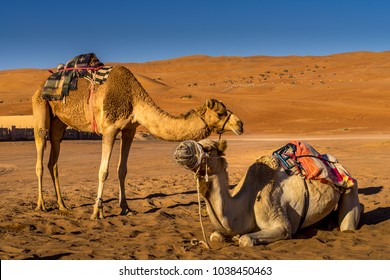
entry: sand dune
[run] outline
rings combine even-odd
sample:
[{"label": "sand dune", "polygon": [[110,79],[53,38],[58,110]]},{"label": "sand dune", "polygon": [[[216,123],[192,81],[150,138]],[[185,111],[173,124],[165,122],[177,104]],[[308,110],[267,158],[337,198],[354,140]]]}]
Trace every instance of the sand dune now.
[{"label": "sand dune", "polygon": [[[390,84],[389,72],[390,66],[389,52],[376,53],[360,52],[317,57],[268,57],[264,56],[250,57],[219,57],[197,56],[179,58],[170,60],[145,63],[123,64],[133,71],[159,106],[174,114],[179,114],[202,103],[209,97],[221,99],[246,122],[246,133],[266,132],[270,133],[283,131],[305,133],[314,133],[318,131],[330,133],[338,132],[349,133],[380,130],[389,132],[390,126],[389,94]],[[48,71],[39,69],[0,71],[0,115],[31,115],[31,96],[36,89],[48,76]]]},{"label": "sand dune", "polygon": [[29,128],[33,127],[33,116],[31,115],[19,115],[15,116],[0,116],[0,127],[3,127],[10,128],[13,126],[14,126],[18,128]]},{"label": "sand dune", "polygon": [[[192,238],[202,239],[197,212],[196,191],[192,175],[174,164],[172,153],[177,144],[155,140],[149,141],[136,140],[130,152],[128,177],[126,183],[128,203],[139,214],[135,216],[118,216],[116,166],[119,145],[115,146],[110,168],[110,176],[104,194],[107,220],[99,221],[89,220],[97,190],[97,173],[99,168],[101,145],[99,141],[64,141],[59,162],[61,185],[66,203],[72,208],[69,212],[57,211],[51,180],[47,171],[44,177],[44,191],[49,212],[34,212],[37,196],[37,186],[35,172],[35,148],[33,142],[0,142],[0,258],[5,259],[390,259],[390,188],[389,167],[390,153],[390,52],[375,53],[359,52],[317,57],[308,56],[272,57],[263,56],[249,57],[222,57],[194,56],[144,63],[126,63],[160,107],[176,115],[198,106],[210,97],[222,100],[245,123],[245,132],[242,136],[224,135],[229,145],[227,156],[232,183],[236,182],[256,157],[270,153],[290,139],[305,139],[321,152],[334,154],[357,179],[360,187],[359,198],[366,208],[359,228],[356,232],[340,233],[333,224],[324,223],[302,231],[293,239],[251,248],[239,248],[233,243],[213,243],[211,251],[189,243]],[[50,74],[44,69],[20,69],[0,72],[0,126],[27,126],[31,121],[31,96],[37,88]],[[205,217],[206,232],[211,233],[212,226]],[[45,155],[45,166],[48,159],[48,148]]]}]

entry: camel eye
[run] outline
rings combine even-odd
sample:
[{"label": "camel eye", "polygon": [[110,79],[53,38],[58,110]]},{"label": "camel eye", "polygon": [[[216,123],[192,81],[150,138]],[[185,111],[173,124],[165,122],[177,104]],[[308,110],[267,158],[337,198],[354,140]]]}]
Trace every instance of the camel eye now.
[{"label": "camel eye", "polygon": [[223,113],[217,113],[217,114],[219,118],[222,118],[226,115]]}]

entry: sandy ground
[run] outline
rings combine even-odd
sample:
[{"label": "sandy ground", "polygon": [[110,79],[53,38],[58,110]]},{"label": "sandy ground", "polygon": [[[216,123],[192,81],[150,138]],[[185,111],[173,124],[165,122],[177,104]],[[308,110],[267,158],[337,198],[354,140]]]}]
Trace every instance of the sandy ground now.
[{"label": "sandy ground", "polygon": [[[44,192],[48,209],[46,213],[34,211],[38,194],[35,172],[35,147],[33,142],[0,142],[0,259],[319,259],[390,259],[390,179],[389,175],[390,147],[390,52],[372,53],[361,52],[320,57],[218,57],[196,56],[139,64],[126,64],[134,73],[158,105],[175,116],[197,106],[210,97],[222,100],[244,122],[245,132],[242,136],[225,135],[229,146],[227,153],[231,183],[237,182],[252,162],[260,155],[266,155],[293,139],[305,139],[320,152],[334,154],[359,182],[359,199],[366,206],[359,228],[354,232],[340,232],[327,222],[303,230],[292,239],[252,248],[239,248],[235,243],[212,243],[212,250],[190,244],[192,238],[202,239],[199,221],[196,189],[192,174],[176,165],[172,157],[174,149],[179,144],[155,140],[135,140],[130,155],[126,191],[129,207],[138,212],[136,216],[120,216],[118,204],[118,183],[116,172],[119,144],[115,146],[110,167],[110,175],[104,192],[105,220],[93,221],[89,219],[97,192],[97,175],[100,161],[101,141],[63,141],[59,164],[60,180],[65,201],[71,211],[61,212],[57,209],[53,186],[47,170],[44,177]],[[19,69],[0,72],[0,127],[15,124],[22,127],[31,125],[31,97],[36,88],[49,76],[45,69]],[[213,230],[206,216],[204,222],[208,234]],[[45,157],[45,166],[48,160],[48,148]]]}]

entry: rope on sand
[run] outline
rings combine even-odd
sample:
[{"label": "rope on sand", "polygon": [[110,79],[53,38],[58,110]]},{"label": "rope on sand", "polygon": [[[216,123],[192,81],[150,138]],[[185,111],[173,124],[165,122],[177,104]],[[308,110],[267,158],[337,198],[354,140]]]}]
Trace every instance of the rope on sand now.
[{"label": "rope on sand", "polygon": [[205,246],[207,249],[211,249],[211,247],[208,242],[207,239],[205,232],[205,230],[203,224],[201,210],[200,190],[200,185],[199,178],[197,178],[197,187],[198,205],[198,210],[200,222],[201,227],[204,241],[199,241],[199,243],[205,245]]}]

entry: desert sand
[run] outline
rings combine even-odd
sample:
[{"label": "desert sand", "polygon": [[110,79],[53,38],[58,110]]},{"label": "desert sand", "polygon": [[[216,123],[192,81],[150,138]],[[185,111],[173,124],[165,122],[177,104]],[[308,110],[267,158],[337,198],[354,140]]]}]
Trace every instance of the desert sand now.
[{"label": "desert sand", "polygon": [[[291,139],[305,140],[322,153],[329,153],[337,157],[359,182],[359,201],[366,206],[358,229],[353,232],[339,232],[332,217],[319,224],[303,230],[291,239],[251,248],[240,248],[234,243],[211,242],[212,250],[191,243],[192,238],[203,239],[199,221],[196,188],[192,174],[176,165],[172,156],[177,143],[146,139],[139,137],[134,141],[129,157],[126,190],[129,206],[139,214],[132,216],[120,216],[118,202],[118,181],[116,177],[116,166],[119,154],[119,144],[115,145],[110,167],[110,175],[103,195],[106,219],[95,221],[89,220],[97,190],[97,177],[100,160],[101,141],[63,141],[59,163],[60,181],[65,202],[71,209],[64,213],[57,209],[53,187],[47,170],[44,176],[44,192],[48,212],[36,212],[37,186],[35,171],[35,142],[0,142],[0,259],[189,259],[193,260],[214,259],[355,259],[372,260],[390,258],[390,167],[390,52],[375,53],[361,52],[317,57],[264,57],[223,57],[191,56],[162,61],[122,64],[131,69],[158,105],[175,116],[197,106],[210,97],[221,99],[244,123],[245,133],[239,137],[227,132],[223,137],[228,140],[227,158],[232,185],[238,181],[252,162],[261,155],[268,155]],[[31,127],[31,96],[36,89],[50,74],[44,69],[18,69],[0,72],[0,127],[16,126]],[[206,231],[209,235],[213,229],[206,215],[203,219]],[[45,165],[48,160],[49,148],[45,155]]]}]

